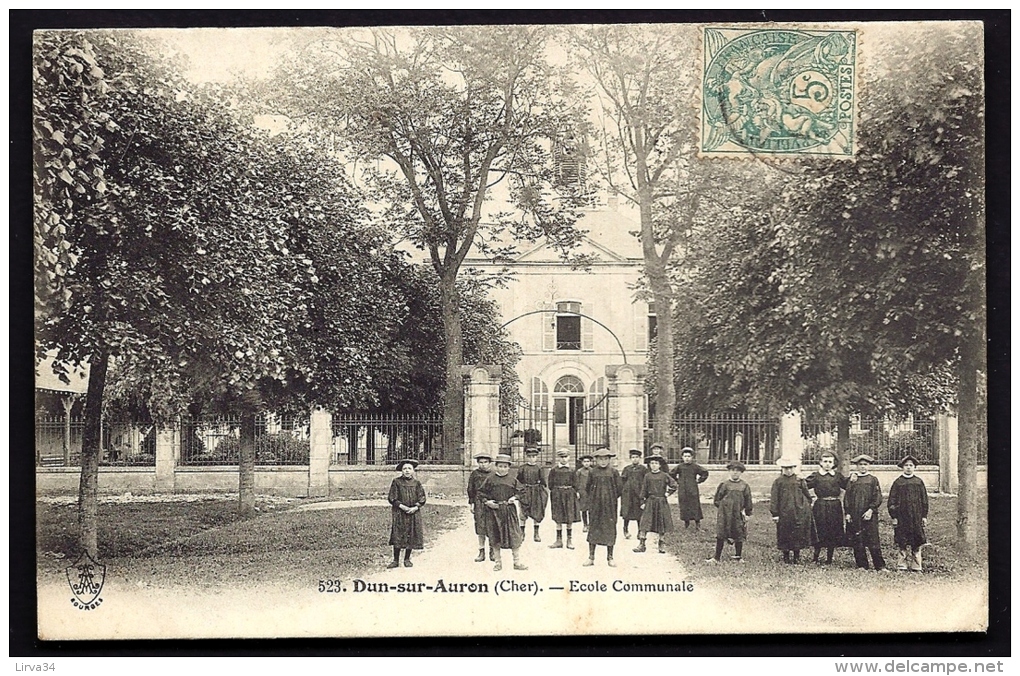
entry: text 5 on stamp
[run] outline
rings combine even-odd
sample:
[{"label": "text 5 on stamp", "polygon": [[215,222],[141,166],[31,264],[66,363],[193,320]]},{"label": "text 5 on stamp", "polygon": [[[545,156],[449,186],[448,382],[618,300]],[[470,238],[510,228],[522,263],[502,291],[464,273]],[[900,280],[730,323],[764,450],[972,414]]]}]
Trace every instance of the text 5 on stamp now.
[{"label": "text 5 on stamp", "polygon": [[835,158],[852,158],[856,151],[856,79],[858,48],[857,31],[850,29],[750,28],[704,27],[703,32],[703,73],[699,155],[705,157],[778,157],[821,156]]}]

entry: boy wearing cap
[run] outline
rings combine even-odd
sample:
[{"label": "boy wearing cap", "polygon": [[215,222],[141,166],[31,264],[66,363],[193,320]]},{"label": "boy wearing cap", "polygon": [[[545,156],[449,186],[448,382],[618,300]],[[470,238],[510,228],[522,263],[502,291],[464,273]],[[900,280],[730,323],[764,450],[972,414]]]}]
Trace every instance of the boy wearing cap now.
[{"label": "boy wearing cap", "polygon": [[800,550],[809,546],[811,537],[812,525],[811,497],[805,481],[795,474],[796,461],[782,458],[778,463],[781,469],[781,474],[774,482],[771,490],[769,508],[777,528],[777,547],[783,554],[784,563],[791,563],[800,563]]},{"label": "boy wearing cap", "polygon": [[818,564],[821,547],[827,548],[825,564],[832,564],[834,549],[845,545],[844,515],[843,505],[840,499],[841,491],[847,487],[847,478],[835,470],[836,458],[832,452],[823,452],[819,461],[819,470],[811,474],[806,480],[807,488],[814,492],[815,500],[812,506],[815,527],[813,537],[814,552],[812,561]]},{"label": "boy wearing cap", "polygon": [[624,468],[621,473],[622,484],[621,509],[620,514],[623,520],[623,530],[624,538],[629,539],[631,536],[629,530],[629,520],[640,521],[642,513],[640,493],[644,477],[649,470],[642,462],[642,453],[636,449],[629,450],[631,464]]},{"label": "boy wearing cap", "polygon": [[423,550],[423,521],[420,510],[427,500],[423,485],[415,478],[415,469],[419,464],[417,460],[408,459],[399,461],[394,469],[402,474],[393,479],[388,495],[388,501],[391,505],[392,514],[390,539],[389,543],[393,548],[393,560],[387,567],[392,569],[400,566],[400,550],[405,549],[404,567],[412,567],[411,558],[412,549]]},{"label": "boy wearing cap", "polygon": [[495,555],[494,571],[500,571],[502,567],[501,549],[512,549],[515,570],[527,570],[526,566],[520,563],[519,552],[523,539],[518,510],[520,503],[519,495],[521,487],[515,477],[510,475],[511,456],[500,454],[495,457],[494,470],[481,485],[478,492],[479,498],[487,508],[486,517],[486,532]]},{"label": "boy wearing cap", "polygon": [[581,521],[578,506],[577,472],[569,466],[568,460],[571,453],[566,449],[560,449],[557,453],[557,465],[549,471],[548,482],[550,489],[550,501],[552,518],[556,525],[556,541],[549,548],[563,548],[563,526],[566,525],[566,549],[573,549],[572,538],[572,524]]},{"label": "boy wearing cap", "polygon": [[667,498],[677,490],[677,483],[665,470],[668,466],[666,459],[662,455],[654,454],[644,460],[650,471],[644,476],[641,489],[642,511],[638,532],[639,546],[633,550],[638,553],[646,552],[646,539],[649,532],[658,534],[658,553],[666,553],[664,536],[674,529],[672,517]]},{"label": "boy wearing cap", "polygon": [[[485,562],[486,523],[486,507],[479,497],[478,490],[482,484],[489,476],[492,470],[491,463],[491,456],[487,454],[479,454],[475,456],[478,467],[470,474],[467,485],[467,494],[469,502],[473,510],[474,526],[478,541],[478,555],[474,562]],[[489,552],[489,559],[494,561],[494,554],[490,543]]]},{"label": "boy wearing cap", "polygon": [[[677,492],[681,518],[686,529],[693,520],[696,529],[700,529],[700,525],[703,515],[700,499],[699,485],[708,479],[709,472],[694,462],[694,449],[685,446],[681,451],[681,461],[670,475],[676,480],[678,487]],[[653,452],[663,447],[657,445],[652,445]]]},{"label": "boy wearing cap", "polygon": [[534,542],[541,542],[540,533],[540,523],[544,518],[548,497],[546,480],[537,462],[539,452],[537,448],[525,448],[525,464],[518,469],[517,478],[523,488],[521,499],[523,514],[520,526],[523,532],[526,528],[527,519],[531,518],[534,522]]},{"label": "boy wearing cap", "polygon": [[895,479],[888,495],[887,507],[894,527],[894,540],[899,550],[896,570],[922,571],[921,547],[927,543],[926,530],[929,504],[926,486],[923,481],[914,474],[918,460],[912,456],[907,454],[897,465],[903,469],[903,474]]},{"label": "boy wearing cap", "polygon": [[594,566],[596,547],[600,545],[607,547],[607,564],[614,568],[613,554],[616,538],[616,528],[619,499],[622,493],[622,480],[619,472],[610,466],[610,459],[615,455],[607,448],[600,448],[594,453],[595,465],[592,469],[586,485],[586,490],[589,501],[590,523],[588,534],[589,558],[583,565]]},{"label": "boy wearing cap", "polygon": [[727,541],[732,542],[735,547],[734,560],[741,561],[743,544],[746,539],[746,522],[751,517],[753,506],[750,486],[740,478],[746,467],[740,461],[732,461],[726,466],[730,473],[730,478],[719,485],[713,501],[717,510],[716,545],[714,556],[706,561],[713,563],[720,563],[723,548]]},{"label": "boy wearing cap", "polygon": [[583,532],[587,533],[589,528],[589,502],[587,492],[587,482],[590,474],[594,459],[592,455],[586,454],[579,458],[581,466],[577,471],[578,503],[580,514],[583,524]]},{"label": "boy wearing cap", "polygon": [[882,555],[879,537],[878,510],[882,502],[882,492],[877,478],[869,473],[869,468],[873,461],[872,456],[861,454],[852,459],[857,471],[851,474],[844,497],[845,517],[848,537],[850,538],[857,567],[868,569],[868,559],[866,551],[870,553],[874,570],[883,570],[886,565]]}]

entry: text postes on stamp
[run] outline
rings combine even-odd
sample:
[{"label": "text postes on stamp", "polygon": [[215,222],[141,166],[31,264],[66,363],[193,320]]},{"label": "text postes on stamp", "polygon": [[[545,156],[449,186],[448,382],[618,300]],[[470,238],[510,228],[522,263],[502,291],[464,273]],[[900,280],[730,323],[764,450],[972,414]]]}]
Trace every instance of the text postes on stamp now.
[{"label": "text postes on stamp", "polygon": [[835,158],[850,158],[856,153],[856,79],[858,44],[856,29],[841,29],[705,27],[703,31],[703,67],[700,141],[699,154],[704,157],[749,156],[823,156]]}]

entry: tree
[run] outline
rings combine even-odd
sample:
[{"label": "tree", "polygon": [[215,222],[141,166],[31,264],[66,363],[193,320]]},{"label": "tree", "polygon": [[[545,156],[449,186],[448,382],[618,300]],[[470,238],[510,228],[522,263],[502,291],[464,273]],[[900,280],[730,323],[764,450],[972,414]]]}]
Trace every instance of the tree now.
[{"label": "tree", "polygon": [[[293,118],[312,128],[332,130],[348,159],[361,164],[359,179],[379,208],[381,220],[428,254],[438,285],[445,346],[444,429],[447,440],[461,437],[463,395],[460,368],[464,362],[464,336],[457,282],[464,258],[472,248],[488,254],[506,254],[508,249],[491,245],[496,238],[533,240],[545,237],[568,249],[580,236],[572,229],[579,197],[555,182],[546,145],[576,118],[554,86],[544,55],[547,30],[541,27],[507,26],[372,31],[361,39],[349,33],[337,38],[334,33],[317,34],[282,72]],[[505,180],[512,212],[487,213],[486,202],[496,185]]]},{"label": "tree", "polygon": [[571,32],[570,39],[578,63],[594,80],[601,110],[607,122],[598,134],[602,147],[601,172],[613,192],[623,196],[639,209],[645,280],[658,316],[657,335],[652,355],[656,412],[654,431],[656,439],[668,439],[676,400],[674,369],[674,328],[675,288],[673,267],[677,266],[690,235],[702,185],[696,176],[694,107],[696,62],[695,30],[674,26],[623,25],[589,27]]}]

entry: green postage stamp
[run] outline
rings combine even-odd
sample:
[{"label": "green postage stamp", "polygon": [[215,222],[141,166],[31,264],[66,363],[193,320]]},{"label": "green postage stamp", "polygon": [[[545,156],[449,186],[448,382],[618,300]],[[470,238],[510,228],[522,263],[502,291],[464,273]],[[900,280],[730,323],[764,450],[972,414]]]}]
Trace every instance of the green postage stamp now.
[{"label": "green postage stamp", "polygon": [[858,34],[854,29],[731,27],[704,27],[703,32],[703,71],[699,154],[704,157],[768,156],[773,157],[825,156],[835,158],[852,158],[857,150],[856,136]]}]

